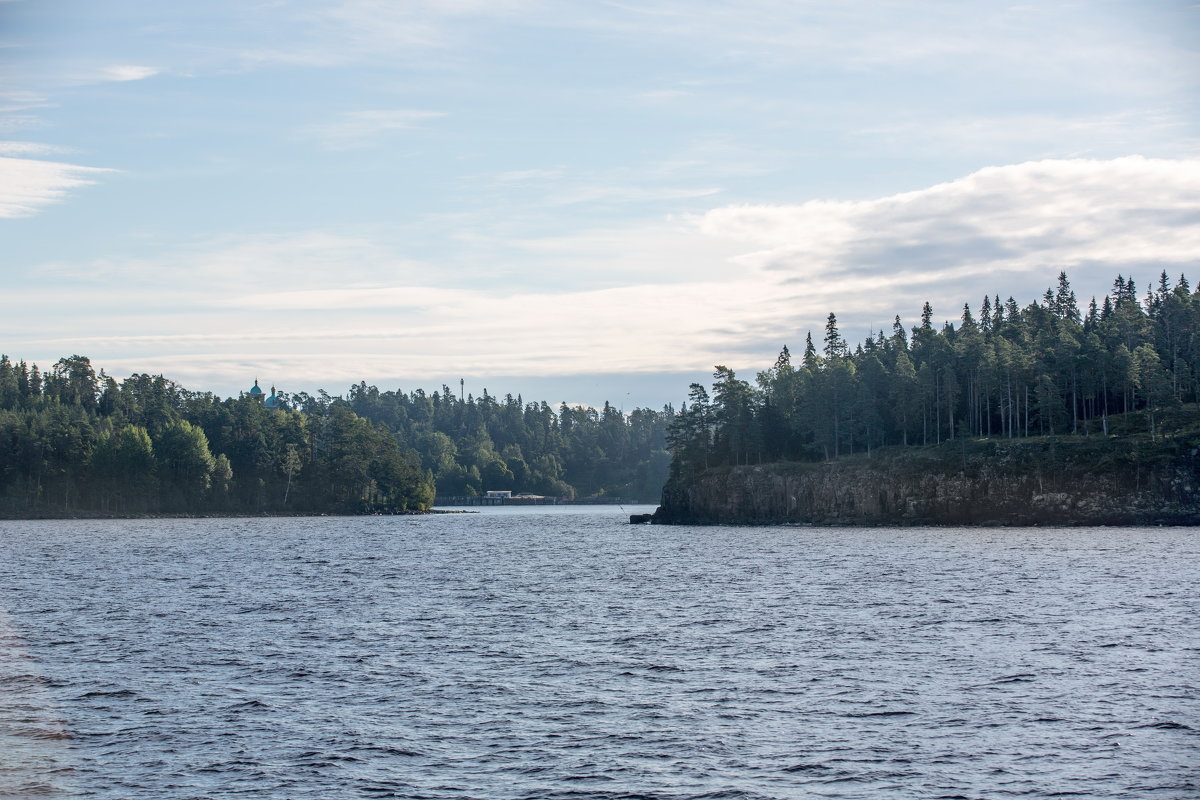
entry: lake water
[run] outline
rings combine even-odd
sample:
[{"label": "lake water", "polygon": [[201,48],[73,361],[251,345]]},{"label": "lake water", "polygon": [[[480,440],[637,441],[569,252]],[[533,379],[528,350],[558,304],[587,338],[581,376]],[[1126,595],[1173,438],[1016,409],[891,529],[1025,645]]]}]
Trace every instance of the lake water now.
[{"label": "lake water", "polygon": [[118,798],[973,798],[1044,797],[1195,799],[1200,792],[1200,537],[1190,529],[870,529],[629,526],[626,515],[652,508],[614,507],[497,507],[476,513],[424,517],[0,522],[0,796]]}]

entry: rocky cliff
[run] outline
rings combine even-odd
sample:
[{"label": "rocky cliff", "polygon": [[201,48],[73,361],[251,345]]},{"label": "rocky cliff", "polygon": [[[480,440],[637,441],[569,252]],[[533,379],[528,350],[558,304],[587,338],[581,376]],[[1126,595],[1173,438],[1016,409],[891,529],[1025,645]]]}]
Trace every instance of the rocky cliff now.
[{"label": "rocky cliff", "polygon": [[926,449],[908,448],[822,463],[790,463],[720,468],[668,484],[653,522],[668,524],[763,524],[796,523],[866,525],[1200,524],[1200,448],[1187,441],[1134,442],[1096,437],[1089,439],[959,442]]}]

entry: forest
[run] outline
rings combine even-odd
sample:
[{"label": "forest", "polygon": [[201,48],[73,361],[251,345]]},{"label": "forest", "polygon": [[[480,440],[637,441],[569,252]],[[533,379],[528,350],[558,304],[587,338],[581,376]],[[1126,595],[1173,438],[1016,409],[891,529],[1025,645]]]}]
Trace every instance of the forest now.
[{"label": "forest", "polygon": [[694,383],[682,408],[623,410],[526,402],[520,396],[458,395],[447,385],[434,392],[383,390],[360,381],[343,396],[301,393],[272,396],[270,404],[248,391],[230,399],[186,389],[161,375],[137,374],[118,382],[78,354],[62,358],[48,370],[0,355],[0,516],[283,513],[388,513],[428,509],[437,496],[471,496],[498,489],[569,499],[608,498],[654,502],[667,479],[684,482],[712,467],[782,461],[815,462],[871,453],[880,448],[927,447],[964,439],[1139,436],[1155,440],[1195,425],[1200,399],[1200,296],[1182,275],[1174,285],[1165,274],[1139,299],[1134,281],[1118,275],[1110,294],[1081,310],[1065,272],[1040,300],[1022,307],[1011,297],[985,296],[975,312],[965,303],[958,321],[935,329],[929,302],[911,330],[896,316],[890,335],[883,330],[851,348],[830,312],[819,352],[810,334],[796,362],[786,346],[753,385],[717,365],[711,390]]},{"label": "forest", "polygon": [[230,398],[188,390],[161,375],[136,374],[120,381],[95,370],[87,357],[72,354],[43,372],[37,365],[0,356],[0,517],[83,515],[323,513],[390,513],[428,509],[438,495],[476,495],[495,488],[571,499],[597,497],[656,500],[667,473],[666,432],[674,411],[638,409],[626,414],[606,403],[602,409],[524,403],[520,397],[456,396],[447,386],[433,393],[384,391],[360,382],[345,397],[306,393],[274,395],[269,403],[249,392]]},{"label": "forest", "polygon": [[772,368],[758,374],[754,386],[723,365],[715,368],[712,392],[695,382],[669,430],[672,482],[684,482],[712,467],[781,461],[823,461],[886,447],[925,447],[959,439],[1137,435],[1156,440],[1194,418],[1200,392],[1200,292],[1193,292],[1184,275],[1173,285],[1165,272],[1140,300],[1133,280],[1117,276],[1110,294],[1082,311],[1065,272],[1039,301],[1020,307],[1012,297],[984,296],[976,312],[964,303],[959,321],[935,330],[931,305],[926,301],[919,324],[907,330],[898,315],[889,334],[882,330],[851,348],[839,331],[836,315],[830,312],[819,353],[809,333],[802,355],[795,361],[785,345]]}]

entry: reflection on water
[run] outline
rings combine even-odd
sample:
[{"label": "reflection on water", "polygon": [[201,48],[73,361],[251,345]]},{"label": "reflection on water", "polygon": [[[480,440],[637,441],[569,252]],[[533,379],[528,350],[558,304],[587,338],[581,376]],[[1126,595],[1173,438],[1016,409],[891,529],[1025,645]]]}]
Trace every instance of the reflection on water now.
[{"label": "reflection on water", "polygon": [[663,528],[624,523],[639,507],[518,507],[430,517],[40,522],[0,524],[0,658],[0,795],[120,798],[263,797],[555,798],[996,797],[1193,798],[1199,795],[1200,721],[1197,538],[1185,529],[987,529]]}]

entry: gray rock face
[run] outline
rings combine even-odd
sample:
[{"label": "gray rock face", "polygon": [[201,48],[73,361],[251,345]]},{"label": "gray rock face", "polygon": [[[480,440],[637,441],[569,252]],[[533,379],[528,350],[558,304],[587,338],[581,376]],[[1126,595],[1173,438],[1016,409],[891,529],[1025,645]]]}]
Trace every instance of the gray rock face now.
[{"label": "gray rock face", "polygon": [[1161,446],[1134,448],[1037,442],[972,444],[972,452],[955,453],[948,447],[826,463],[741,466],[709,471],[691,481],[667,485],[655,522],[669,524],[769,524],[790,523],[868,525],[1200,524],[1200,460],[1193,449]]}]

